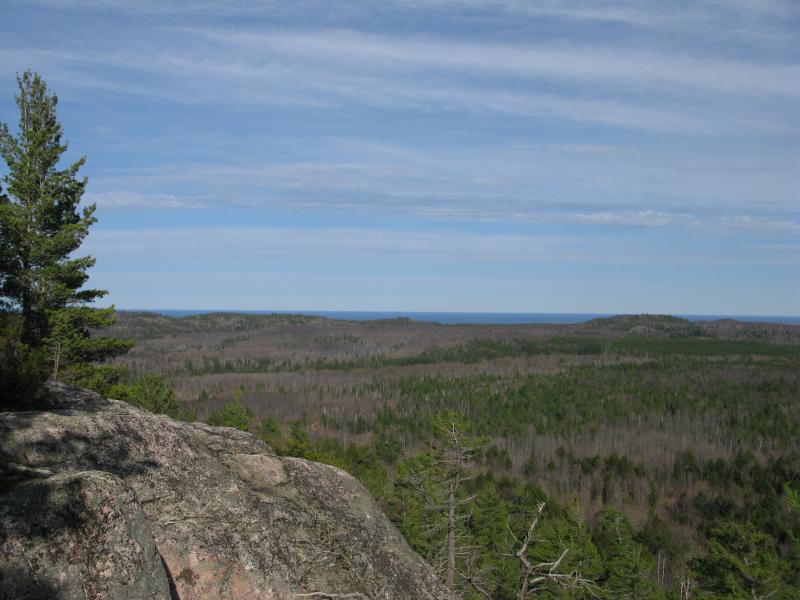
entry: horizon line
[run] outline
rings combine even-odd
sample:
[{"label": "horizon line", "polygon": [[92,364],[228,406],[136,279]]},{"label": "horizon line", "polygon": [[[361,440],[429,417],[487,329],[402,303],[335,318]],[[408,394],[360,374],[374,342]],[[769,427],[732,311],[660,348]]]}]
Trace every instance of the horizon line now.
[{"label": "horizon line", "polygon": [[712,317],[716,319],[751,317],[774,319],[789,319],[800,321],[800,315],[781,314],[677,312],[568,312],[546,311],[495,311],[479,310],[471,311],[457,310],[453,311],[441,310],[392,310],[338,309],[264,309],[222,308],[218,309],[196,308],[125,308],[115,307],[118,312],[150,312],[154,313],[175,312],[193,312],[199,314],[229,313],[270,314],[358,314],[368,314],[383,315],[387,314],[404,315],[498,315],[511,316],[560,315],[597,317],[630,316],[650,316],[697,317]]}]

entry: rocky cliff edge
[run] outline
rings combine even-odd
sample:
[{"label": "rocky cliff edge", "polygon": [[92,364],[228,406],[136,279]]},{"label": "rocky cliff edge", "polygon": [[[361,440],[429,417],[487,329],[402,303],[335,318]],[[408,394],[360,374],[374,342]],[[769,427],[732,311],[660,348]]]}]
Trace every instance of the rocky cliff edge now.
[{"label": "rocky cliff edge", "polygon": [[234,429],[179,422],[76,388],[58,385],[58,404],[48,411],[0,413],[0,476],[4,477],[0,502],[0,598],[125,599],[264,599],[285,600],[301,598],[442,599],[451,597],[422,559],[413,552],[358,481],[336,468],[300,459],[280,457],[253,436]]}]

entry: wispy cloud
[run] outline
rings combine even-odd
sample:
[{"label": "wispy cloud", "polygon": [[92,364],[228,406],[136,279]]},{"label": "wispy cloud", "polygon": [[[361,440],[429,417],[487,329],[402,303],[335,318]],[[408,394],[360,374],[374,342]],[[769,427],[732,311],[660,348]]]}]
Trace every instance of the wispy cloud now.
[{"label": "wispy cloud", "polygon": [[238,31],[196,30],[214,40],[259,51],[263,57],[277,52],[312,58],[327,63],[347,61],[356,63],[369,70],[384,70],[408,65],[419,68],[452,70],[529,78],[544,77],[593,83],[627,83],[639,87],[649,84],[683,87],[694,91],[709,90],[747,94],[776,94],[796,97],[800,95],[800,67],[792,64],[766,64],[693,58],[685,53],[665,55],[639,50],[633,54],[630,48],[586,46],[535,46],[527,44],[467,43],[450,40],[430,40],[422,38],[368,35],[351,31],[300,33],[255,34]]},{"label": "wispy cloud", "polygon": [[[101,209],[137,204],[137,197],[126,190],[140,190],[142,205],[152,206],[161,201],[161,190],[170,189],[175,196],[163,205],[235,206],[368,215],[402,215],[432,220],[495,223],[564,224],[653,227],[704,227],[714,230],[736,227],[788,233],[799,219],[791,160],[780,148],[767,153],[757,149],[742,157],[737,147],[703,158],[685,156],[682,149],[634,149],[623,145],[517,144],[423,150],[413,145],[382,144],[366,139],[316,139],[316,158],[299,161],[240,161],[233,163],[174,164],[123,170],[94,178],[93,185],[109,203],[99,202]],[[121,188],[125,202],[114,199]]]},{"label": "wispy cloud", "polygon": [[798,242],[784,246],[751,244],[734,253],[699,247],[683,237],[683,247],[673,247],[675,238],[644,239],[634,236],[469,233],[449,230],[421,231],[375,228],[331,227],[320,228],[255,226],[247,227],[208,226],[97,231],[85,246],[86,250],[120,266],[129,263],[144,271],[168,269],[190,258],[210,270],[226,264],[241,268],[247,265],[268,270],[276,264],[289,269],[329,268],[325,265],[346,263],[353,267],[363,265],[369,269],[400,268],[424,265],[426,270],[435,264],[465,265],[481,270],[491,264],[505,268],[520,264],[579,264],[673,265],[697,263],[708,264],[791,265],[790,252],[800,249]]},{"label": "wispy cloud", "polygon": [[444,11],[452,13],[472,11],[481,14],[503,14],[535,18],[548,17],[567,20],[622,24],[648,28],[685,28],[692,23],[711,29],[731,29],[731,25],[743,19],[760,22],[776,18],[785,19],[798,18],[800,14],[797,4],[791,0],[699,0],[689,3],[666,0],[655,2],[631,0],[541,0],[534,2],[523,0],[387,0],[378,6],[369,0],[352,0],[344,5],[332,5],[324,0],[297,0],[289,4],[278,0],[231,0],[224,2],[201,0],[186,2],[179,0],[141,0],[134,2],[123,0],[16,0],[17,4],[34,4],[62,10],[81,11],[109,11],[142,14],[196,16],[229,16],[300,15],[315,14],[324,20],[338,14],[339,18],[360,17],[396,11],[410,11],[423,14]]},{"label": "wispy cloud", "polygon": [[419,111],[497,113],[532,119],[555,119],[627,129],[694,136],[727,134],[733,128],[758,133],[766,131],[796,131],[800,124],[791,118],[787,103],[800,97],[800,66],[792,62],[726,60],[692,56],[690,52],[662,53],[620,45],[548,44],[475,42],[429,36],[389,35],[340,30],[250,32],[238,29],[180,27],[163,29],[127,49],[51,50],[32,48],[0,48],[0,64],[9,69],[32,59],[65,85],[107,89],[119,93],[162,97],[180,103],[228,104],[252,107],[274,104],[288,106],[339,107],[355,103],[386,108],[414,109]]}]

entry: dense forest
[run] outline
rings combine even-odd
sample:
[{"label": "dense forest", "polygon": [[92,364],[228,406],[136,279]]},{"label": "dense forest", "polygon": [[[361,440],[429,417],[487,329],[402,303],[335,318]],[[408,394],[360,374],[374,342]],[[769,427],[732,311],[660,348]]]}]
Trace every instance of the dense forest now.
[{"label": "dense forest", "polygon": [[639,316],[600,319],[579,325],[449,326],[408,321],[347,322],[300,316],[208,315],[179,319],[141,313],[122,313],[110,334],[139,340],[136,347],[113,367],[128,370],[128,394],[152,409],[253,431],[281,453],[314,459],[343,468],[364,482],[414,548],[439,569],[444,580],[466,598],[579,597],[638,598],[795,598],[800,591],[800,327],[725,321],[697,323],[671,317]]}]

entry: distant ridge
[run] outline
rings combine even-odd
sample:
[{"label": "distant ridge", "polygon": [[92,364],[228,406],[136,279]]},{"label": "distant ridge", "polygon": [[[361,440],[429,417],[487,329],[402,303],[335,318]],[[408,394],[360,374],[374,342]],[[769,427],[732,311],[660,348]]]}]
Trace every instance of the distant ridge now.
[{"label": "distant ridge", "polygon": [[126,309],[119,312],[148,312],[177,318],[216,313],[261,315],[302,315],[340,320],[380,320],[404,318],[413,320],[446,324],[566,324],[581,323],[599,319],[642,317],[664,317],[682,319],[689,321],[709,321],[728,320],[795,325],[800,325],[800,316],[728,315],[704,315],[688,314],[666,315],[623,315],[611,313],[526,313],[480,312],[393,311],[371,311],[281,310],[226,310],[204,309]]}]

